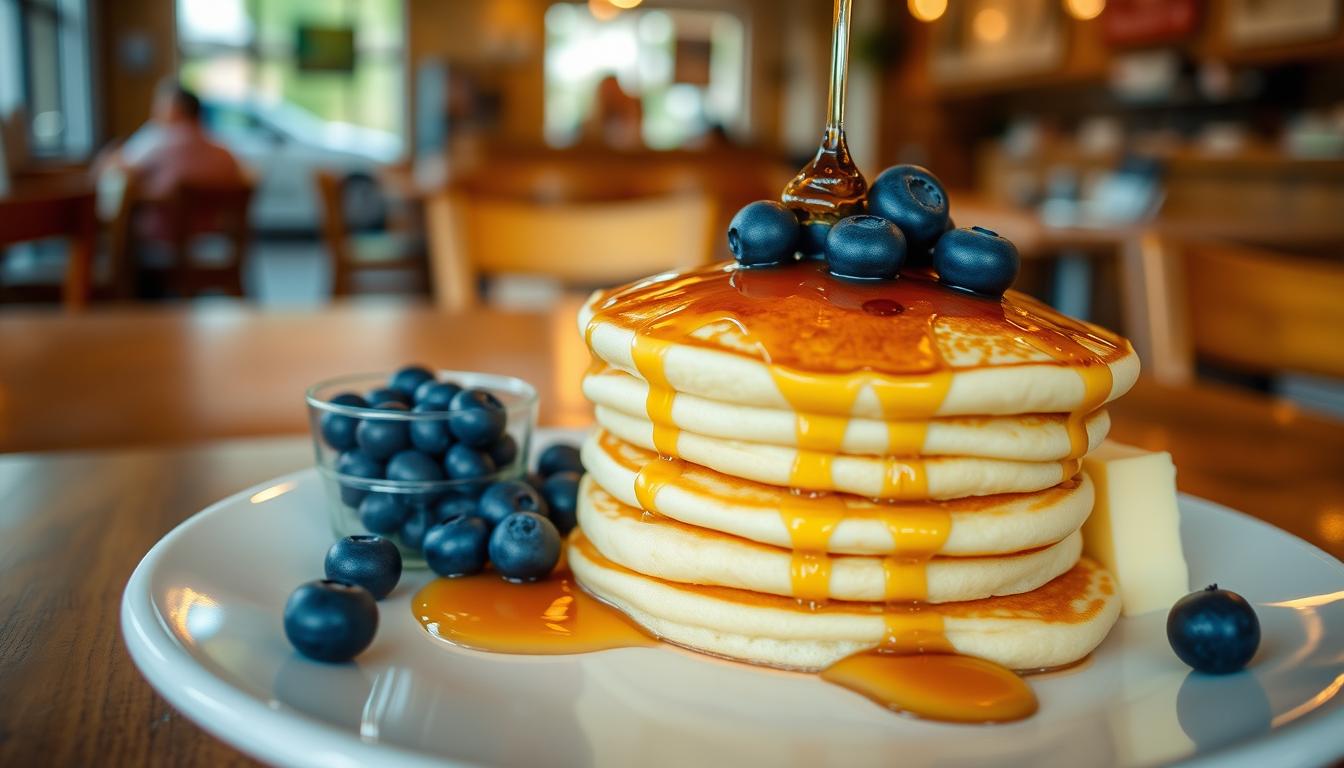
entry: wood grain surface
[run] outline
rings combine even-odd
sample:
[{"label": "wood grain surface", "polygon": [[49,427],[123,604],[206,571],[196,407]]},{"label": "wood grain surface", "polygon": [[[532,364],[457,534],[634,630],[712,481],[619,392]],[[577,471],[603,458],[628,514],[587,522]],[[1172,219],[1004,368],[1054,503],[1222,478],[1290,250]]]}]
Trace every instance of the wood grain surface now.
[{"label": "wood grain surface", "polygon": [[[315,380],[354,371],[388,369],[407,361],[521,375],[541,389],[543,424],[580,427],[591,418],[577,386],[587,360],[567,307],[550,314],[442,314],[428,308],[346,305],[311,314],[263,312],[229,306],[210,309],[130,309],[73,316],[32,311],[0,315],[0,449],[11,451],[0,463],[0,765],[230,765],[250,762],[176,714],[136,672],[121,640],[118,617],[121,591],[139,559],[160,537],[197,510],[244,487],[311,463],[301,391]],[[1116,439],[1174,454],[1180,489],[1249,512],[1316,544],[1337,557],[1344,556],[1344,426],[1250,394],[1206,387],[1166,387],[1145,380],[1112,409]]]}]

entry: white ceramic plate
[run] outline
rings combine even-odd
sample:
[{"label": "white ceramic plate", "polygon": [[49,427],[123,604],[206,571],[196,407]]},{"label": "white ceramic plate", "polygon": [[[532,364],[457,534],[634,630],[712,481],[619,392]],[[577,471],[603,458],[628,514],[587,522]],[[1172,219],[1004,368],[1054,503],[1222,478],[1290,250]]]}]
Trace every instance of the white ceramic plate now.
[{"label": "white ceramic plate", "polygon": [[668,647],[618,650],[562,658],[491,655],[453,648],[426,636],[410,613],[409,600],[429,574],[412,573],[381,606],[381,626],[375,643],[353,664],[331,666],[308,661],[291,650],[281,631],[281,608],[293,587],[321,575],[323,556],[332,539],[317,472],[308,469],[242,492],[205,509],[172,531],[148,553],[127,585],[122,605],[122,629],[134,661],[158,692],[207,731],[263,761],[302,766],[461,764],[536,766],[599,765],[910,765],[1147,765],[1189,760],[1252,766],[1321,765],[1344,753],[1344,565],[1299,539],[1242,514],[1193,497],[1181,498],[1182,530],[1194,586],[1216,581],[1254,601],[1263,627],[1263,646],[1249,671],[1224,677],[1194,675],[1169,651],[1162,612],[1124,620],[1081,668],[1034,679],[1041,711],[1024,722],[998,726],[956,726],[906,719],[812,676],[779,672],[716,660]]}]

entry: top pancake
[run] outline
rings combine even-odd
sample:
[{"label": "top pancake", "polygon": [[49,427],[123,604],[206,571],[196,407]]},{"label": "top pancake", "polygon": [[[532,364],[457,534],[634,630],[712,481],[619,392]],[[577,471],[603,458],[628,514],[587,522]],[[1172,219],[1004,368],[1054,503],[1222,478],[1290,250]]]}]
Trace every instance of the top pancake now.
[{"label": "top pancake", "polygon": [[742,269],[729,262],[682,273],[668,273],[593,296],[580,312],[579,323],[595,356],[658,387],[724,402],[833,415],[888,419],[1035,413],[1088,413],[1128,391],[1138,374],[1138,359],[1128,341],[1097,326],[1071,319],[1020,293],[1010,291],[1001,299],[978,297],[941,286],[927,274],[904,274],[896,280],[855,282],[832,278],[817,261],[764,269]]}]

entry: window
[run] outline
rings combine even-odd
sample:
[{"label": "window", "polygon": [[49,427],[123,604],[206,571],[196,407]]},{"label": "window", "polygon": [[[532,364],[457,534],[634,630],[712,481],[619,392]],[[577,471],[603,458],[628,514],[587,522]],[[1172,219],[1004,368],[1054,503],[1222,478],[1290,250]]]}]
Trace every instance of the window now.
[{"label": "window", "polygon": [[552,146],[568,146],[580,140],[592,115],[600,82],[614,76],[625,94],[639,99],[642,116],[641,134],[644,144],[657,150],[688,146],[713,128],[739,132],[747,130],[745,108],[745,31],[741,20],[727,12],[659,9],[625,11],[603,21],[593,16],[587,5],[561,3],[550,6],[545,15],[545,137]]},{"label": "window", "polygon": [[[181,79],[207,102],[227,104],[254,100],[301,121],[309,114],[330,122],[342,122],[387,132],[394,137],[399,153],[405,124],[404,10],[402,0],[177,0]],[[321,125],[307,126],[321,131]]]},{"label": "window", "polygon": [[27,150],[36,156],[83,158],[90,152],[93,139],[90,99],[89,39],[86,0],[0,0],[0,115],[10,115],[17,109],[27,118]]}]

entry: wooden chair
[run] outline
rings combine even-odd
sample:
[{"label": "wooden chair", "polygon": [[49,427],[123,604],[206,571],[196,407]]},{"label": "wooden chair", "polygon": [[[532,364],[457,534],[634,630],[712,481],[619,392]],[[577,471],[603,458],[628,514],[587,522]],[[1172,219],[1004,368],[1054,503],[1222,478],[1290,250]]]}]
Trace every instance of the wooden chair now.
[{"label": "wooden chair", "polygon": [[356,292],[358,275],[372,272],[394,272],[411,273],[418,287],[428,287],[428,264],[424,254],[423,244],[416,238],[410,238],[394,233],[376,233],[365,236],[354,237],[348,225],[342,193],[342,180],[331,172],[317,171],[314,177],[322,207],[322,236],[328,253],[334,296],[347,296]]},{"label": "wooden chair", "polygon": [[[178,297],[196,297],[209,290],[216,290],[239,298],[245,295],[243,276],[246,266],[250,235],[248,212],[254,189],[251,184],[207,185],[184,184],[163,198],[144,198],[134,181],[129,181],[123,192],[118,212],[111,226],[112,256],[114,293],[125,298],[132,295],[136,275],[145,270],[139,257],[145,245],[154,242],[166,246],[170,261],[166,270],[147,270],[163,272],[167,286]],[[208,235],[220,235],[228,241],[226,258],[220,263],[202,264],[194,252],[197,241]]]},{"label": "wooden chair", "polygon": [[[7,246],[48,238],[63,237],[70,241],[68,262],[61,292],[63,304],[68,309],[79,309],[87,303],[91,289],[92,260],[96,249],[97,227],[94,191],[86,185],[78,189],[41,191],[31,195],[21,194],[0,197],[0,258]],[[0,297],[7,291],[0,285]]]},{"label": "wooden chair", "polygon": [[546,205],[516,200],[490,199],[449,191],[429,199],[426,212],[436,304],[454,311],[468,308],[478,302],[479,277],[506,273],[543,275],[573,286],[593,287],[609,285],[670,268],[694,266],[710,260],[715,211],[713,203],[702,194],[690,193],[622,201]]},{"label": "wooden chair", "polygon": [[1327,259],[1302,257],[1254,247],[1207,242],[1182,242],[1149,237],[1135,245],[1141,266],[1132,271],[1138,283],[1128,290],[1146,292],[1147,313],[1139,324],[1150,352],[1144,359],[1146,371],[1164,382],[1181,383],[1193,379],[1196,357],[1254,373],[1299,372],[1344,377],[1344,264]]}]

